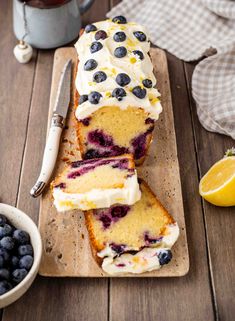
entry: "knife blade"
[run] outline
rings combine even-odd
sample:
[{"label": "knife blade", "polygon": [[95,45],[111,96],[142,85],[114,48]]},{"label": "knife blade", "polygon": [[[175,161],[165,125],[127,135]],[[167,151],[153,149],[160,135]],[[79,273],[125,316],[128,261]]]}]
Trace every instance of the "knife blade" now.
[{"label": "knife blade", "polygon": [[40,173],[37,181],[30,191],[30,195],[33,197],[37,197],[41,194],[48,182],[51,176],[55,166],[58,154],[61,135],[64,125],[67,114],[70,101],[71,72],[72,70],[72,60],[68,60],[65,64],[61,74],[60,80],[58,86],[57,93],[55,101],[51,123],[44,151],[42,164]]}]

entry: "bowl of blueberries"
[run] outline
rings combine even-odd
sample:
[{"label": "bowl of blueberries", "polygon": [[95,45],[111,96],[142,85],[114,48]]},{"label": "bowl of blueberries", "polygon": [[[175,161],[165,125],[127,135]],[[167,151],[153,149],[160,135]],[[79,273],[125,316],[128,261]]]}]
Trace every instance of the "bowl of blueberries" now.
[{"label": "bowl of blueberries", "polygon": [[1,203],[0,204],[0,309],[12,303],[21,297],[28,289],[34,280],[38,272],[42,253],[42,243],[40,234],[37,227],[30,217],[17,208]]}]

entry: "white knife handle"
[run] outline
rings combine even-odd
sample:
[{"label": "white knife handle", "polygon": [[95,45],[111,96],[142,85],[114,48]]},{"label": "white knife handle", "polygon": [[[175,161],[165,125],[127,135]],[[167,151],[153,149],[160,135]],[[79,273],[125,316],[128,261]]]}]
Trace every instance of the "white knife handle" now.
[{"label": "white knife handle", "polygon": [[42,192],[49,180],[51,176],[55,166],[57,158],[59,147],[61,134],[63,129],[63,117],[55,114],[52,118],[52,122],[49,131],[44,152],[41,170],[39,177],[36,183],[33,187],[30,192],[30,195],[34,197],[38,197]]}]

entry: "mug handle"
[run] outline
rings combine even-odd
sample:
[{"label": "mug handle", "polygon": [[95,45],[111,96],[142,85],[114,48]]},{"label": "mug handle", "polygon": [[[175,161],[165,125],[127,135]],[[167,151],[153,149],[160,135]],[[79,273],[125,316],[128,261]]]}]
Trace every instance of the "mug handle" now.
[{"label": "mug handle", "polygon": [[79,6],[80,13],[83,14],[89,9],[94,2],[94,0],[84,0]]}]

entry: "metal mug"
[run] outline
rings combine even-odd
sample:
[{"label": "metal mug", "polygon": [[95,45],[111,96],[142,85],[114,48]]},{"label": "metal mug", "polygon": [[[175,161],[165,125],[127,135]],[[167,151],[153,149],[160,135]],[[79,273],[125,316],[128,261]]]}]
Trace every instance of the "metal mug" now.
[{"label": "metal mug", "polygon": [[81,15],[89,9],[95,0],[84,0],[80,5],[78,0],[70,0],[59,6],[48,8],[40,8],[28,5],[27,2],[23,2],[18,0],[13,0],[13,27],[15,35],[19,40],[23,39],[34,47],[36,48],[47,49],[59,47],[64,45],[72,41],[78,36],[81,26]]}]

